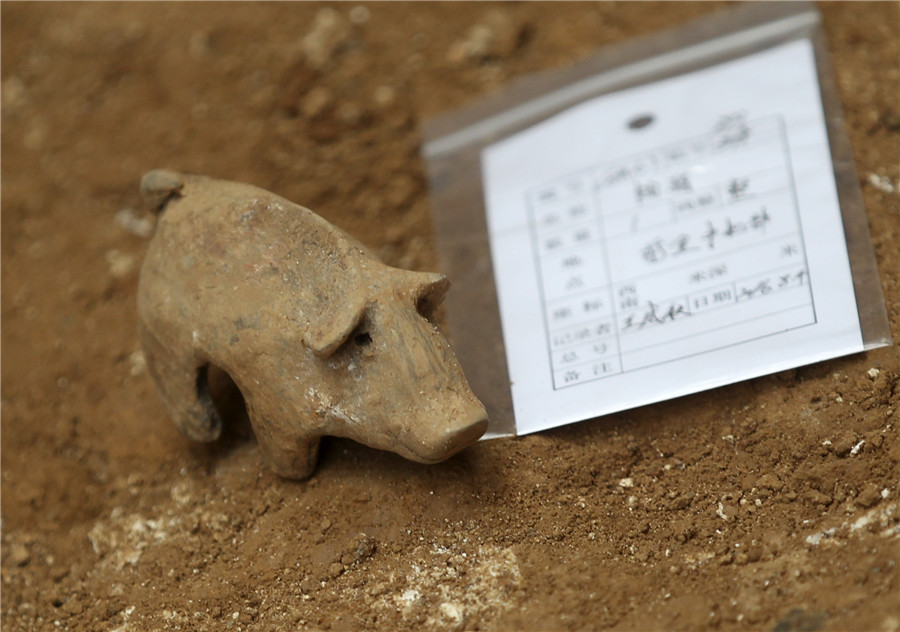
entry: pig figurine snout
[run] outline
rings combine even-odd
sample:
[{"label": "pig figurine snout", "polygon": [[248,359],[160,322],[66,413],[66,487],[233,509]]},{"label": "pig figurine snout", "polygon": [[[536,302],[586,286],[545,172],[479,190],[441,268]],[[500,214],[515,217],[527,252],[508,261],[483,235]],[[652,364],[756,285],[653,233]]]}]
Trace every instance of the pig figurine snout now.
[{"label": "pig figurine snout", "polygon": [[146,175],[141,183],[144,200],[162,213],[142,268],[138,296],[139,328],[147,361],[165,405],[179,429],[194,440],[210,441],[220,436],[221,422],[210,396],[206,378],[210,363],[226,370],[241,390],[263,455],[274,471],[289,478],[305,478],[313,472],[321,436],[343,436],[426,464],[443,460],[479,439],[489,423],[483,406],[471,391],[451,348],[431,319],[450,284],[442,275],[401,270],[385,266],[353,239],[307,209],[252,186],[159,170]]},{"label": "pig figurine snout", "polygon": [[[359,436],[336,426],[332,434],[342,434],[377,447],[394,451],[412,460],[429,463],[442,460],[477,440],[484,433],[488,421],[484,408],[467,387],[465,378],[446,340],[431,321],[432,312],[442,299],[449,285],[446,279],[439,275],[393,271],[388,272],[387,286],[391,287],[392,281],[400,285],[368,305],[354,335],[354,349],[332,357],[332,366],[338,371],[346,371],[351,385],[363,385],[364,395],[359,402],[359,414],[368,416],[370,428],[384,428],[377,439]],[[354,393],[348,392],[344,401],[352,401]]]}]

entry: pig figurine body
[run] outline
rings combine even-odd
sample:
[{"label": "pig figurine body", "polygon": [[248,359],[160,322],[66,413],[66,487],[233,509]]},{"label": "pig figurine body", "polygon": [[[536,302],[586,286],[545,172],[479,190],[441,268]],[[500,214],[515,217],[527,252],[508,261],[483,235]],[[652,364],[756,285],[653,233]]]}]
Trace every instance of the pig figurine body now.
[{"label": "pig figurine body", "polygon": [[356,241],[309,210],[263,190],[248,185],[159,170],[145,174],[140,188],[146,202],[162,213],[142,267],[138,293],[139,330],[146,359],[166,407],[178,428],[191,439],[210,442],[219,436],[222,423],[210,396],[207,378],[210,363],[226,371],[241,390],[264,458],[277,473],[288,478],[308,478],[315,466],[320,436],[343,436],[424,463],[441,461],[478,439],[487,427],[486,410],[471,391],[451,348],[429,318],[449,286],[440,274],[405,271],[385,266]]}]

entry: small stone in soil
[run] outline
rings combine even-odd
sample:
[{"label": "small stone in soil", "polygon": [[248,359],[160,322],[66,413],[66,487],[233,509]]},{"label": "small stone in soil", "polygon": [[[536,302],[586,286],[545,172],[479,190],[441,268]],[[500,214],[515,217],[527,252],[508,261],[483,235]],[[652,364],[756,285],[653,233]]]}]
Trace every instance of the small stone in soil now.
[{"label": "small stone in soil", "polygon": [[870,508],[877,504],[882,498],[881,492],[878,486],[872,483],[870,483],[865,486],[856,499],[857,504],[858,504],[865,508]]}]

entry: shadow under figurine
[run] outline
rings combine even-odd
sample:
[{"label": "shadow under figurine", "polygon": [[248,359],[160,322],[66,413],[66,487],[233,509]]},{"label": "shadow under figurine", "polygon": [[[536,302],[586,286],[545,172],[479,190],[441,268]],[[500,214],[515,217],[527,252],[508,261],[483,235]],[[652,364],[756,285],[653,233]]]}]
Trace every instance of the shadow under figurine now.
[{"label": "shadow under figurine", "polygon": [[444,275],[389,268],[352,238],[311,211],[264,190],[248,185],[160,170],[145,174],[140,187],[144,201],[161,215],[141,270],[138,298],[139,331],[148,366],[171,417],[185,435],[199,441],[213,441],[219,437],[223,425],[211,399],[207,377],[210,363],[228,372],[245,397],[251,423],[266,461],[278,474],[290,478],[306,478],[314,471],[320,437],[327,435],[346,437],[424,463],[440,462],[479,439],[488,425],[485,409],[472,392],[452,351],[430,317],[450,286]]}]

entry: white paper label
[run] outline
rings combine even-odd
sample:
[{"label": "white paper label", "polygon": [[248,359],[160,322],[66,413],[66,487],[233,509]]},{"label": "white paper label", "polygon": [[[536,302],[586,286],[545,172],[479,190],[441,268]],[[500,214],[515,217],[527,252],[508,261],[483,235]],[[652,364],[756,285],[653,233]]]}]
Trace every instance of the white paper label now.
[{"label": "white paper label", "polygon": [[482,157],[489,231],[518,434],[525,434],[858,351],[863,347],[811,44],[805,39],[703,70],[590,100],[486,149]]}]

